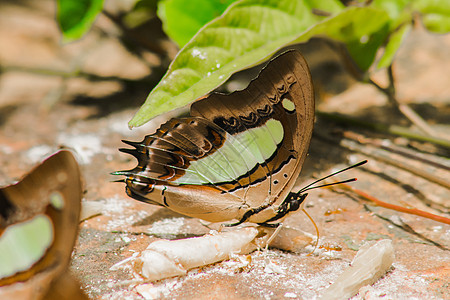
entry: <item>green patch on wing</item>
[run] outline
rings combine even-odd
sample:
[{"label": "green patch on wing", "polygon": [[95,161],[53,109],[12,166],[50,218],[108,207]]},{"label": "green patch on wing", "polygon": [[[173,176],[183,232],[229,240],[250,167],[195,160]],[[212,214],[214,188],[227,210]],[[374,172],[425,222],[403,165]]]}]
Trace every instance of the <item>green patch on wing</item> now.
[{"label": "green patch on wing", "polygon": [[52,243],[54,234],[53,230],[52,221],[46,215],[38,215],[30,220],[7,227],[0,237],[0,278],[4,278],[28,269],[41,259]]},{"label": "green patch on wing", "polygon": [[234,181],[241,176],[244,175],[258,164],[262,164],[272,156],[283,139],[284,134],[283,127],[280,121],[273,119],[269,119],[266,123],[259,127],[249,129],[233,136],[227,135],[226,141],[217,151],[210,155],[196,161],[192,161],[190,165],[186,170],[186,174],[174,181],[177,184],[190,184],[194,185],[211,184],[215,184]]}]

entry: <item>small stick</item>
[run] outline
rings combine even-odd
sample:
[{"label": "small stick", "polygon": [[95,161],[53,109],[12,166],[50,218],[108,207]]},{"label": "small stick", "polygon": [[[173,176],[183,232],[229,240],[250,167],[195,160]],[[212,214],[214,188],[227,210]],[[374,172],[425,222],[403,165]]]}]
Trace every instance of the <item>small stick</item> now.
[{"label": "small stick", "polygon": [[435,137],[439,137],[439,136],[426,122],[423,118],[419,115],[409,106],[407,104],[397,103],[397,106],[400,112],[404,115],[415,125],[425,133],[431,136]]}]

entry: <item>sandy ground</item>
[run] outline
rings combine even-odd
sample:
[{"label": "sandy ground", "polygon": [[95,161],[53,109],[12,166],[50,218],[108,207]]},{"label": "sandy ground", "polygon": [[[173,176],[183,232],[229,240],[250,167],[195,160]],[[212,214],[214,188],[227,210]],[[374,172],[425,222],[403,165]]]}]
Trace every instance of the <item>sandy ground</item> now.
[{"label": "sandy ground", "polygon": [[[95,29],[79,43],[60,46],[58,29],[54,21],[52,1],[28,2],[3,1],[0,5],[0,61],[2,68],[0,80],[0,184],[5,185],[15,181],[42,159],[62,146],[69,147],[77,152],[85,180],[85,201],[97,201],[102,207],[102,214],[81,222],[79,238],[73,256],[71,268],[89,297],[101,299],[143,299],[127,270],[110,271],[111,266],[145,248],[150,241],[160,238],[176,239],[206,234],[209,230],[196,219],[188,218],[165,209],[140,203],[126,197],[122,184],[110,182],[115,179],[109,172],[133,167],[136,162],[116,149],[123,146],[120,139],[137,140],[154,131],[165,118],[159,117],[143,127],[129,132],[127,123],[146,96],[156,75],[161,58],[149,52],[144,53],[145,60],[129,53],[115,38],[118,31],[107,18],[101,17]],[[332,283],[349,264],[360,246],[367,241],[389,238],[394,242],[396,259],[390,272],[372,286],[366,289],[354,299],[450,299],[449,276],[450,226],[435,221],[366,204],[352,194],[322,189],[313,191],[308,196],[306,208],[320,228],[319,248],[311,256],[275,250],[251,253],[252,264],[243,270],[231,262],[224,262],[190,271],[187,276],[168,279],[146,286],[148,294],[162,298],[193,299],[312,299]],[[431,35],[418,28],[412,32],[398,54],[395,71],[399,97],[421,113],[439,133],[448,134],[450,122],[449,48],[450,36]],[[368,164],[347,174],[359,178],[353,186],[383,201],[419,209],[448,217],[450,193],[448,189],[370,157]],[[356,84],[337,96],[332,96],[337,88],[348,85],[350,81],[335,70],[336,66],[329,62],[320,64],[320,56],[313,46],[303,50],[317,77],[317,88],[324,99],[318,106],[321,111],[339,112],[382,122],[409,125],[405,120],[386,105],[386,99],[371,86]],[[322,176],[368,156],[343,148],[323,137],[336,135],[337,126],[318,119],[308,158],[298,182],[298,188],[312,181],[313,176]],[[314,228],[304,214],[298,213],[287,218],[286,224],[315,234]],[[57,72],[69,72],[77,69],[97,76],[119,77],[124,80],[91,80],[81,77],[48,75]],[[367,136],[389,139],[401,144],[405,140],[364,131]],[[416,161],[404,160],[426,171],[433,167]],[[272,272],[266,268],[268,260],[280,267],[281,272]],[[434,173],[448,180],[450,174],[448,170],[439,170]],[[448,159],[430,155],[448,165]],[[374,77],[382,82],[384,78],[378,72]],[[147,83],[135,83],[134,80],[148,79]]]}]

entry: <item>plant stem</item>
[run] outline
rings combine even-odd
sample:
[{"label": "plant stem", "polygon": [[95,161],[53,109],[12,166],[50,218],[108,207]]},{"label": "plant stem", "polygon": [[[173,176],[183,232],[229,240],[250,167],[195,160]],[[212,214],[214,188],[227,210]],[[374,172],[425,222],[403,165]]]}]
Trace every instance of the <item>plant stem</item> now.
[{"label": "plant stem", "polygon": [[422,131],[430,136],[437,137],[437,135],[434,131],[426,122],[426,121],[411,108],[407,104],[399,103],[396,98],[396,92],[394,80],[393,70],[392,63],[387,69],[387,73],[389,81],[388,87],[384,88],[382,87],[371,79],[369,79],[369,83],[373,85],[384,94],[385,94],[389,102],[394,106],[407,118]]},{"label": "plant stem", "polygon": [[402,126],[379,123],[370,122],[361,120],[338,114],[334,114],[317,111],[316,110],[316,114],[327,119],[332,120],[339,123],[348,124],[373,130],[384,133],[387,133],[423,142],[428,142],[450,149],[450,142],[449,140],[421,134],[410,129]]}]

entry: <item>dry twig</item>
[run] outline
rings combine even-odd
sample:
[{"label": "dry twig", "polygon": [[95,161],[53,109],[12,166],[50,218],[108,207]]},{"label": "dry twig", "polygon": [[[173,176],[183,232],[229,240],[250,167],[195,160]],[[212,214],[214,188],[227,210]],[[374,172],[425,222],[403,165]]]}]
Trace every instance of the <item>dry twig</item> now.
[{"label": "dry twig", "polygon": [[[401,206],[385,202],[378,199],[358,189],[354,188],[349,185],[345,184],[340,184],[338,187],[348,191],[352,192],[365,200],[369,201],[378,206],[394,210],[401,212],[419,216],[433,220],[439,222],[450,225],[450,219],[443,216],[441,216],[427,212],[414,208],[408,208]],[[336,188],[334,185],[332,188]]]}]

